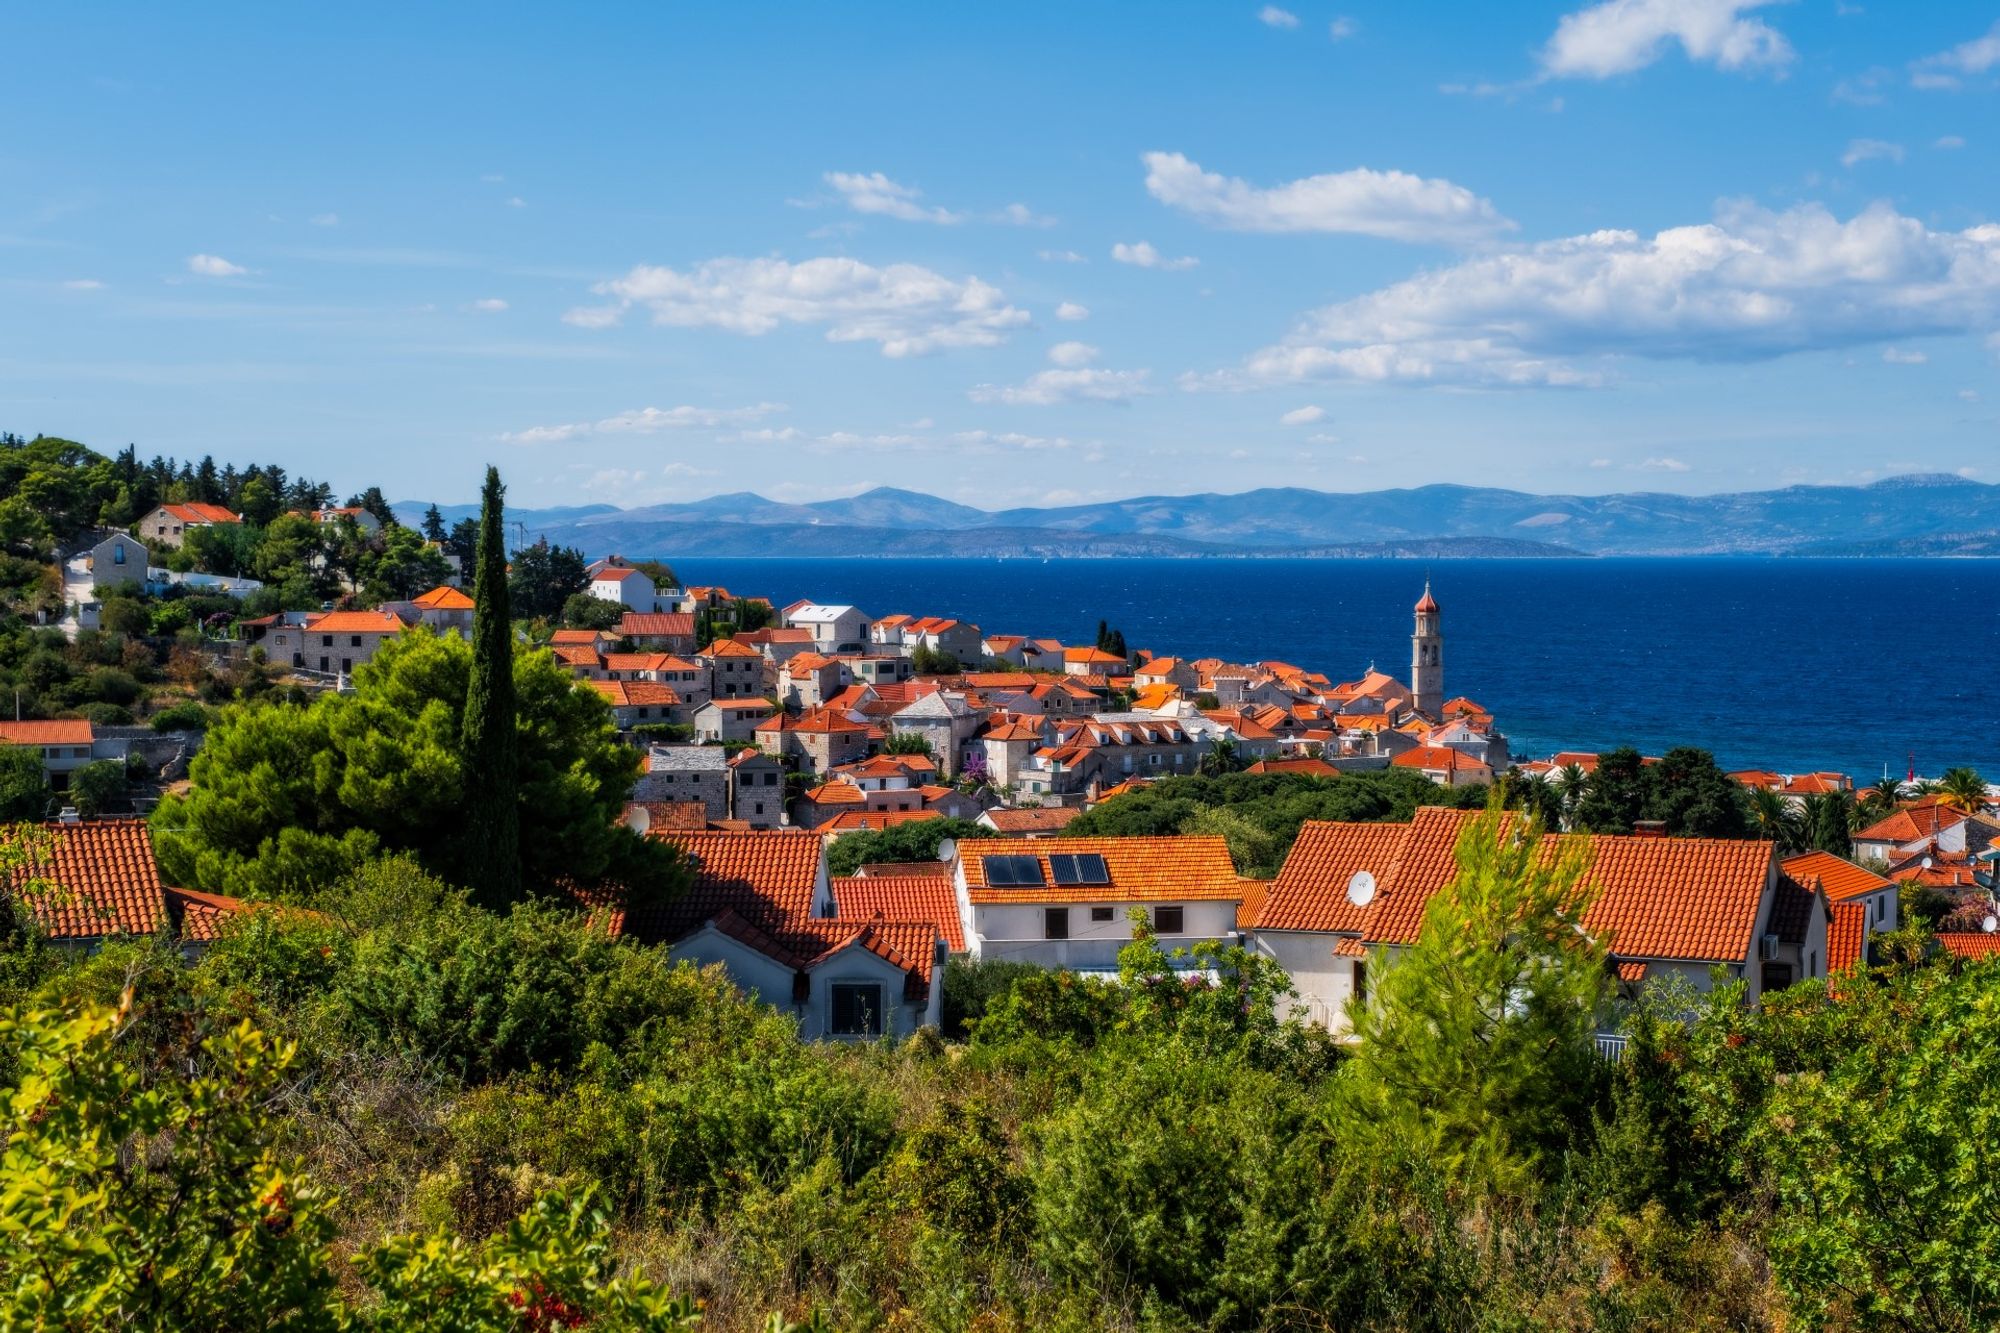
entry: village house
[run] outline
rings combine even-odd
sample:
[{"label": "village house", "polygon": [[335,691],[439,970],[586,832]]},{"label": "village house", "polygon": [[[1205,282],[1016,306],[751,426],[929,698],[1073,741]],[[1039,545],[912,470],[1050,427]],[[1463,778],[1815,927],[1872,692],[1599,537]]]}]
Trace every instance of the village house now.
[{"label": "village house", "polygon": [[22,747],[38,752],[44,772],[53,786],[59,789],[66,787],[70,776],[76,770],[98,760],[124,760],[129,742],[98,737],[94,724],[86,719],[0,721],[0,745]]},{"label": "village house", "polygon": [[1206,940],[1229,943],[1237,939],[1237,911],[1249,889],[1237,875],[1222,837],[1172,836],[1119,838],[1062,838],[1032,841],[964,841],[954,848],[954,885],[968,952],[974,959],[1003,959],[1103,976],[1116,972],[1118,951],[1132,940],[1132,911],[1142,912],[1161,947],[1170,951]]},{"label": "village house", "polygon": [[[427,625],[440,632],[451,632],[466,636],[470,635],[475,608],[472,598],[461,590],[447,585],[441,585],[407,603],[410,612],[406,619]],[[388,604],[383,609],[399,612],[404,604]]]},{"label": "village house", "polygon": [[1904,806],[1853,835],[1853,851],[1856,862],[1890,864],[1927,854],[1943,857],[1962,857],[1966,851],[1966,813],[1933,798]]},{"label": "village house", "polygon": [[983,637],[978,626],[948,618],[923,618],[904,625],[904,643],[912,655],[919,647],[935,654],[947,654],[963,664],[978,665],[983,659]]},{"label": "village house", "polygon": [[730,795],[728,756],[720,746],[654,745],[647,750],[645,767],[636,782],[630,800],[641,803],[701,801],[710,821],[728,818]]},{"label": "village house", "polygon": [[315,510],[311,515],[313,521],[323,526],[337,526],[343,523],[352,523],[362,534],[371,536],[381,532],[383,524],[375,514],[359,506],[344,506]]},{"label": "village house", "polygon": [[1062,671],[1070,676],[1098,676],[1126,671],[1129,667],[1126,659],[1094,647],[1075,647],[1065,649],[1062,655]]},{"label": "village house", "polygon": [[691,711],[690,716],[697,738],[707,743],[748,742],[754,739],[758,726],[777,712],[768,701],[761,698],[735,699],[713,697]]},{"label": "village house", "polygon": [[1022,783],[1026,765],[1045,742],[1044,725],[1040,719],[997,713],[990,716],[984,730],[977,738],[983,750],[986,778],[996,788],[1002,791],[1012,791]]},{"label": "village house", "polygon": [[1865,928],[1870,935],[1899,929],[1899,887],[1895,881],[1827,852],[1817,850],[1786,858],[1780,863],[1784,874],[1804,887],[1821,889],[1834,907],[1849,903],[1858,904],[1862,909]]},{"label": "village house", "polygon": [[1198,673],[1184,660],[1173,657],[1153,657],[1133,671],[1134,685],[1141,689],[1151,686],[1169,686],[1186,692],[1199,689],[1200,679]]},{"label": "village house", "polygon": [[193,958],[215,939],[224,919],[259,907],[232,898],[169,887],[161,883],[147,822],[136,817],[56,821],[45,826],[50,841],[46,858],[18,868],[13,884],[0,886],[0,893],[19,890],[30,876],[60,887],[60,892],[27,893],[20,900],[43,938],[60,949],[91,951],[112,940],[162,937],[177,943],[184,957]]},{"label": "village house", "polygon": [[849,679],[841,660],[811,651],[791,656],[780,669],[778,681],[778,699],[785,707],[804,711],[818,708],[827,703],[846,687]]},{"label": "village house", "polygon": [[1460,749],[1438,745],[1416,745],[1391,759],[1391,767],[1416,771],[1438,785],[1450,788],[1491,784],[1494,772],[1489,766]]},{"label": "village house", "polygon": [[837,918],[850,924],[874,919],[919,921],[935,925],[950,954],[961,955],[967,951],[949,865],[936,862],[861,868],[869,873],[831,879]]},{"label": "village house", "polygon": [[982,716],[959,694],[940,691],[918,699],[893,714],[889,723],[894,734],[920,736],[937,759],[944,779],[954,779],[963,767],[962,747],[978,732]]},{"label": "village house", "polygon": [[621,617],[615,633],[636,649],[665,652],[685,657],[696,650],[694,616],[679,612],[628,612]]},{"label": "village house", "polygon": [[615,726],[622,732],[642,725],[666,723],[676,720],[682,700],[670,687],[646,680],[614,680],[591,680],[586,683],[602,697],[611,708]]},{"label": "village house", "polygon": [[914,668],[909,658],[900,656],[872,654],[840,654],[834,659],[840,662],[850,682],[872,686],[897,684],[914,678]]},{"label": "village house", "polygon": [[[1822,893],[1780,902],[1781,872],[1771,843],[1749,840],[1591,836],[1593,898],[1583,924],[1606,935],[1618,981],[1630,991],[1652,979],[1678,974],[1705,992],[1713,969],[1746,982],[1750,999],[1795,980],[1826,975],[1826,908]],[[1307,822],[1250,924],[1255,946],[1289,972],[1304,1015],[1336,1032],[1345,1032],[1348,999],[1366,993],[1369,966],[1414,944],[1426,905],[1456,874],[1454,847],[1475,813],[1425,806],[1405,825]],[[1784,961],[1786,916],[1800,964],[1787,975],[1763,966]]]},{"label": "village house", "polygon": [[823,655],[866,652],[870,644],[870,625],[867,616],[852,605],[827,605],[808,603],[787,608],[784,616],[786,627],[807,629],[812,635],[814,649]]},{"label": "village house", "polygon": [[383,644],[408,628],[400,618],[383,610],[331,611],[314,617],[303,627],[300,654],[306,660],[301,664],[323,673],[351,674],[355,668],[371,660]]},{"label": "village house", "polygon": [[643,614],[654,614],[675,603],[671,599],[664,603],[651,577],[615,556],[591,565],[585,590],[592,597],[617,604],[632,612]]},{"label": "village house", "polygon": [[178,550],[185,542],[187,533],[192,529],[223,524],[242,524],[241,516],[223,506],[203,503],[186,502],[161,504],[140,519],[137,525],[139,539],[152,545]]},{"label": "village house", "polygon": [[785,775],[783,765],[777,758],[754,749],[743,749],[729,759],[730,801],[729,818],[757,829],[778,828],[785,820]]},{"label": "village house", "polygon": [[998,808],[983,810],[974,821],[1005,837],[1028,840],[1054,837],[1082,811],[1075,807],[1046,807]]},{"label": "village house", "polygon": [[797,1019],[801,1034],[809,1039],[867,1040],[907,1036],[938,1021],[946,945],[936,926],[926,921],[843,918],[826,872],[821,840],[810,833],[775,830],[650,833],[681,848],[695,871],[690,891],[667,900],[628,904],[614,894],[579,893],[612,934],[670,946],[672,956],[703,966],[719,963],[737,987]]},{"label": "village house", "polygon": [[788,661],[801,653],[815,653],[815,641],[810,630],[802,628],[767,627],[762,629],[740,632],[731,636],[734,641],[758,651],[774,669],[781,668]]},{"label": "village house", "polygon": [[796,763],[803,772],[812,775],[828,774],[835,768],[864,758],[874,749],[881,733],[872,727],[849,717],[834,708],[823,708],[793,719],[781,715],[769,719],[757,729],[758,746]]},{"label": "village house", "polygon": [[731,700],[749,697],[762,698],[769,690],[766,681],[767,662],[755,649],[729,640],[717,640],[697,655],[709,673],[711,698],[719,700]]},{"label": "village house", "polygon": [[89,549],[86,559],[94,590],[134,586],[147,579],[149,553],[144,544],[124,532],[114,532]]}]

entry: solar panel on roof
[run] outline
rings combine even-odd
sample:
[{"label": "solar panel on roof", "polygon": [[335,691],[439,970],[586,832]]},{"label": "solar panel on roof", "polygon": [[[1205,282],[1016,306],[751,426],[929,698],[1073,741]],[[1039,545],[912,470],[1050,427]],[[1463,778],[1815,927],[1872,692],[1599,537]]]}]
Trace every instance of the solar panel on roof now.
[{"label": "solar panel on roof", "polygon": [[1039,859],[1033,856],[1013,855],[993,855],[982,858],[987,884],[999,887],[1035,886],[1043,882]]},{"label": "solar panel on roof", "polygon": [[1110,881],[1103,857],[1098,854],[1051,854],[1048,859],[1054,883],[1061,885],[1105,884]]}]

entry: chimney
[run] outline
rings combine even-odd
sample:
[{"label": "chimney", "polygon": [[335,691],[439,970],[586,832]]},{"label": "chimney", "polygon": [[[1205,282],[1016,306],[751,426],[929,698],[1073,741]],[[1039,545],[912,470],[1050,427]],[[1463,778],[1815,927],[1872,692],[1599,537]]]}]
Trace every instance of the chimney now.
[{"label": "chimney", "polygon": [[1632,836],[1643,838],[1663,838],[1667,836],[1665,822],[1658,820],[1641,820],[1634,823]]}]

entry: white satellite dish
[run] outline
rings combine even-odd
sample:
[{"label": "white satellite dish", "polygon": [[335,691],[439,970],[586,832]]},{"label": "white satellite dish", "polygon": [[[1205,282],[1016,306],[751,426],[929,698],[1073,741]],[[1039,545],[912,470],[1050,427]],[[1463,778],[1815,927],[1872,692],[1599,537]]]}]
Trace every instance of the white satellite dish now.
[{"label": "white satellite dish", "polygon": [[1365,907],[1373,900],[1377,887],[1376,881],[1372,873],[1364,869],[1356,871],[1351,877],[1347,886],[1347,898],[1355,907]]},{"label": "white satellite dish", "polygon": [[2000,929],[2000,917],[1989,914],[1981,920],[1981,928],[1983,932],[1990,934]]},{"label": "white satellite dish", "polygon": [[1921,866],[1923,870],[1928,871],[1932,869],[1934,864],[1933,860],[1930,856],[1926,856],[1922,859]]}]

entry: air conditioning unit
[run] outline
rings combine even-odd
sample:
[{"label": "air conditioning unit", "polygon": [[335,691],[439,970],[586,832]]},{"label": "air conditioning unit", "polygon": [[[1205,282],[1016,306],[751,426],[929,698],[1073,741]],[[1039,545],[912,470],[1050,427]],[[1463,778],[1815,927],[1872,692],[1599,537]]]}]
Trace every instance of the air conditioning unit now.
[{"label": "air conditioning unit", "polygon": [[1767,961],[1775,960],[1778,956],[1779,942],[1779,936],[1774,933],[1767,933],[1760,936],[1758,955],[1760,960]]}]

